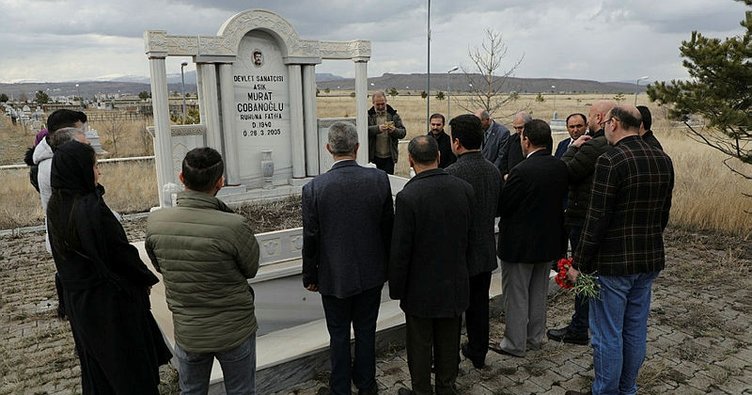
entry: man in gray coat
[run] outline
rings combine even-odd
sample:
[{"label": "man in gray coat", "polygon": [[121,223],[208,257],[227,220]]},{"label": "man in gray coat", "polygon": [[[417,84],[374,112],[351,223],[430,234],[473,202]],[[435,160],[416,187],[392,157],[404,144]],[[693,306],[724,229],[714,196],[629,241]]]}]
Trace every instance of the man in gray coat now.
[{"label": "man in gray coat", "polygon": [[502,156],[510,134],[509,130],[504,126],[494,121],[487,110],[483,109],[479,109],[475,112],[475,116],[479,118],[482,126],[483,133],[482,148],[481,150],[483,157],[492,163],[500,170],[502,166]]},{"label": "man in gray coat", "polygon": [[[375,329],[386,271],[393,221],[393,203],[388,176],[381,170],[359,166],[356,161],[359,145],[356,127],[349,123],[339,122],[330,126],[326,148],[335,161],[330,171],[317,177],[304,186],[302,194],[303,224],[303,284],[310,292],[320,291],[330,338],[330,359],[331,365],[330,394],[351,394],[350,382],[354,382],[359,394],[377,394],[378,388],[375,378]],[[355,361],[351,364],[350,339],[351,325],[355,334]]]},{"label": "man in gray coat", "polygon": [[484,366],[489,342],[489,292],[492,271],[497,268],[494,221],[496,215],[501,185],[500,171],[492,164],[483,158],[480,148],[483,137],[480,120],[472,114],[465,114],[450,120],[452,149],[457,156],[457,161],[446,169],[447,173],[467,181],[473,188],[477,202],[473,207],[473,222],[470,239],[470,254],[468,260],[469,290],[469,305],[465,315],[468,343],[461,347],[462,354],[472,362],[475,367],[480,369]]}]

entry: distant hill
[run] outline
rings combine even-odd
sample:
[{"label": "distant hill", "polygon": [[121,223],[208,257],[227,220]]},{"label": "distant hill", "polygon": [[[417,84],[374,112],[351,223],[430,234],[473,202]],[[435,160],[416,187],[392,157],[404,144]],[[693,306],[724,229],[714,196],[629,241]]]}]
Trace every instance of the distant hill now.
[{"label": "distant hill", "polygon": [[[51,97],[60,96],[78,96],[91,97],[97,94],[137,95],[140,91],[150,91],[149,78],[140,76],[119,76],[106,80],[104,76],[95,81],[77,81],[48,83],[44,82],[0,83],[0,91],[17,100],[23,93],[31,100],[37,90],[46,91]],[[517,78],[509,77],[502,89],[506,91],[516,91],[522,93],[552,92],[563,93],[605,93],[610,94],[644,92],[646,84],[637,85],[633,83],[623,82],[602,82],[590,80],[544,78]],[[386,73],[381,76],[368,78],[369,90],[384,90],[395,88],[401,91],[407,90],[417,92],[425,91],[426,73],[398,74]],[[431,74],[432,91],[446,91],[448,81],[453,92],[465,92],[470,90],[465,75],[453,73],[448,80],[446,73],[436,74]],[[354,79],[341,77],[330,73],[317,73],[316,77],[318,89],[354,90]],[[185,72],[185,90],[190,93],[196,92],[196,71]],[[181,90],[180,73],[168,75],[168,90],[177,92]]]},{"label": "distant hill", "polygon": [[[520,93],[556,92],[561,93],[604,93],[613,94],[622,93],[627,94],[634,93],[638,88],[641,93],[645,91],[645,83],[639,85],[623,82],[602,82],[590,80],[543,78],[519,78],[509,77],[502,91],[516,91]],[[400,91],[406,90],[420,92],[426,89],[426,73],[401,74],[385,73],[380,77],[372,77],[368,78],[369,90],[387,90],[391,88],[395,88]],[[445,73],[437,74],[431,73],[431,92],[446,91],[448,82],[451,90],[455,92],[460,91],[465,92],[470,91],[466,77],[462,74],[453,74],[449,76]],[[354,90],[354,79],[348,78],[331,81],[318,81],[318,89],[329,89]]]},{"label": "distant hill", "polygon": [[[4,93],[10,97],[17,99],[24,93],[31,100],[37,91],[41,90],[47,92],[50,97],[61,96],[76,96],[81,95],[87,98],[92,97],[97,94],[110,94],[135,95],[143,91],[150,91],[150,77],[126,75],[128,76],[106,76],[87,81],[47,82],[0,83],[0,93]],[[180,73],[167,74],[168,90],[181,92],[181,77]],[[188,93],[196,93],[196,71],[186,71],[185,76],[185,88]],[[316,81],[333,81],[342,80],[342,77],[329,73],[316,73]]]}]

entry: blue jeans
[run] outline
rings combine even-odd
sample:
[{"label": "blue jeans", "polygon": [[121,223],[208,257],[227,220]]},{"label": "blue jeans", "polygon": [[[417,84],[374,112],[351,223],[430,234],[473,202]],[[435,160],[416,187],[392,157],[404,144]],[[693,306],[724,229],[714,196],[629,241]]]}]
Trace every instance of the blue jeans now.
[{"label": "blue jeans", "polygon": [[227,395],[256,395],[256,389],[255,377],[256,371],[256,333],[254,332],[248,339],[233,349],[221,352],[196,353],[184,350],[177,342],[175,346],[175,355],[178,359],[179,381],[182,395],[207,394],[209,386],[210,375],[214,357],[218,360],[221,366],[224,377],[224,385]]},{"label": "blue jeans", "polygon": [[595,377],[592,387],[593,395],[611,394],[632,395],[637,393],[637,376],[646,353],[647,322],[650,306],[652,283],[660,272],[653,272],[619,276],[599,276],[600,299],[590,299],[590,327],[592,338]]}]

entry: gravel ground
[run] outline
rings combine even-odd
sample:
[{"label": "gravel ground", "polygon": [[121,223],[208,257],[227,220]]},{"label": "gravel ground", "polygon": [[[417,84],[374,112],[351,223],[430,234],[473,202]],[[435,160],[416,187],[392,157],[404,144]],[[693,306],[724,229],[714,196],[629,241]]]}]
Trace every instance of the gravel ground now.
[{"label": "gravel ground", "polygon": [[[752,282],[747,275],[752,267],[752,248],[747,240],[731,236],[699,234],[670,228],[666,234],[668,266],[655,283],[652,309],[649,324],[648,356],[641,372],[639,383],[643,394],[698,393],[752,394],[752,304]],[[80,394],[80,372],[68,323],[55,318],[54,263],[45,250],[42,231],[0,237],[0,394]],[[529,353],[524,359],[512,359],[489,353],[487,368],[475,370],[467,360],[462,362],[458,386],[462,394],[562,394],[568,389],[582,390],[588,386],[593,376],[590,347],[547,343],[541,350]],[[400,386],[410,385],[404,350],[394,350],[378,357],[377,378],[383,394],[394,394]],[[567,322],[571,313],[572,295],[560,291],[550,300],[548,314],[549,327],[557,327]],[[314,394],[326,381],[326,371],[318,379],[292,385],[287,394]],[[163,379],[162,394],[177,393],[176,374],[172,368],[165,367],[162,372]],[[491,332],[492,337],[497,339],[503,334],[504,318],[495,299]],[[144,219],[124,223],[131,240],[142,240],[144,233]]]}]

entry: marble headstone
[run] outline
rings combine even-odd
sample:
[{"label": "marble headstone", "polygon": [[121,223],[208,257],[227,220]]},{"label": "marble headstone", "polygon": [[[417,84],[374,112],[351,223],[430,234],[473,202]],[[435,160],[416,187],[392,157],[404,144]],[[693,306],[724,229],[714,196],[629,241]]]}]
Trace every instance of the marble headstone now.
[{"label": "marble headstone", "polygon": [[289,78],[287,68],[283,61],[281,51],[272,36],[261,31],[255,30],[246,34],[240,44],[237,61],[233,65],[233,80],[236,111],[234,115],[235,129],[237,133],[240,178],[249,185],[261,185],[263,181],[261,163],[263,150],[271,150],[274,164],[274,180],[284,184],[292,175],[292,162],[289,99]]}]

